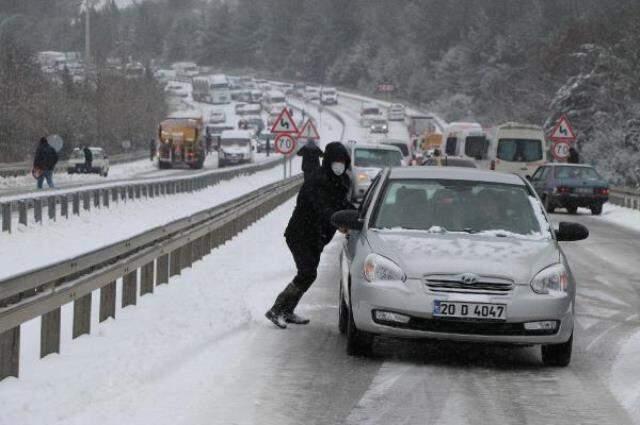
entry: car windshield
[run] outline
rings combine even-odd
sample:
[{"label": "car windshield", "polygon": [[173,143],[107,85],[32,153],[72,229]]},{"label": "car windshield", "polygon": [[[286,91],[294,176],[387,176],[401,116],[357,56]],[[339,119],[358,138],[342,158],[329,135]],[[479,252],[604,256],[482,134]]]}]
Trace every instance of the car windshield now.
[{"label": "car windshield", "polygon": [[487,154],[489,145],[487,140],[485,136],[470,136],[466,137],[465,146],[465,155],[472,158],[481,159],[485,158]]},{"label": "car windshield", "polygon": [[379,168],[386,167],[400,166],[402,158],[400,151],[387,150],[371,148],[356,148],[354,155],[354,165],[358,167],[375,167]]},{"label": "car windshield", "polygon": [[372,108],[366,108],[362,110],[361,114],[364,115],[379,115],[379,109],[374,107],[370,107]]},{"label": "car windshield", "polygon": [[398,147],[402,153],[403,156],[408,156],[409,154],[409,150],[407,144],[403,143],[384,143],[387,145]]},{"label": "car windshield", "polygon": [[531,197],[524,186],[520,186],[473,181],[451,180],[428,180],[391,180],[379,202],[378,211],[372,227],[383,229],[416,229],[435,233],[462,232],[473,234],[488,234],[500,237],[516,236],[549,237],[548,227],[538,201]]},{"label": "car windshield", "polygon": [[556,166],[558,167],[554,167],[554,176],[559,179],[570,179],[593,180],[602,180],[602,178],[594,168],[587,167]]},{"label": "car windshield", "polygon": [[243,147],[249,144],[250,144],[250,139],[241,139],[231,138],[221,139],[221,146],[226,147],[230,147],[234,146]]},{"label": "car windshield", "polygon": [[543,158],[543,141],[535,139],[500,139],[498,145],[497,157],[502,160],[513,162],[527,162],[538,161]]},{"label": "car windshield", "polygon": [[372,121],[372,124],[377,125],[385,125],[388,123],[384,120],[377,120],[377,119]]}]

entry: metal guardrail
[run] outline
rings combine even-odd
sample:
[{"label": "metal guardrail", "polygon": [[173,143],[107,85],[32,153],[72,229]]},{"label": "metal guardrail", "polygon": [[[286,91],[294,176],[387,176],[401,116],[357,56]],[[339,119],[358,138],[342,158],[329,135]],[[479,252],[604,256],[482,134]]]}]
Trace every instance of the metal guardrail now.
[{"label": "metal guardrail", "polygon": [[612,204],[624,207],[633,209],[640,210],[640,190],[636,189],[626,188],[611,188],[609,195],[609,200]]},{"label": "metal guardrail", "polygon": [[[20,335],[20,325],[32,319],[41,317],[40,357],[60,352],[61,318],[61,306],[74,301],[72,338],[90,333],[92,302],[92,291],[100,289],[99,322],[116,316],[116,280],[122,279],[121,307],[136,305],[139,290],[140,296],[153,293],[155,286],[169,283],[170,277],[178,275],[197,261],[293,196],[303,182],[300,175],[258,189],[236,199],[210,209],[145,232],[137,236],[56,264],[8,278],[0,281],[0,379],[19,375]],[[138,278],[140,274],[140,284],[138,289]]]},{"label": "metal guardrail", "polygon": [[[2,224],[2,232],[11,232],[13,228],[14,215],[17,211],[19,224],[26,226],[32,223],[38,224],[43,223],[44,211],[46,206],[46,215],[51,222],[61,218],[68,218],[96,208],[109,208],[112,203],[124,203],[128,200],[151,198],[201,190],[218,183],[242,175],[250,174],[272,168],[282,163],[282,160],[274,160],[254,165],[234,168],[221,171],[217,170],[210,173],[189,177],[182,176],[173,178],[167,177],[113,185],[102,188],[80,189],[50,195],[32,194],[23,198],[12,197],[9,201],[0,203],[0,216]],[[28,215],[32,215],[31,221]]]}]

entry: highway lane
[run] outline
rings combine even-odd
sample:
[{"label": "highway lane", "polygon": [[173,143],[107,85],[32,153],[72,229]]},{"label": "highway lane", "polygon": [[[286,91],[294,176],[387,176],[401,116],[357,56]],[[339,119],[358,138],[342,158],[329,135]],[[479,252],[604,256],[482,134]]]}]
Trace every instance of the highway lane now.
[{"label": "highway lane", "polygon": [[[303,299],[300,310],[312,318],[312,323],[305,327],[291,327],[284,331],[253,325],[233,336],[243,351],[237,353],[239,359],[223,371],[220,378],[224,385],[224,396],[212,394],[211,405],[205,408],[208,423],[223,424],[494,424],[633,424],[632,419],[619,403],[609,386],[609,377],[613,362],[624,339],[639,329],[640,279],[635,275],[640,258],[640,234],[611,225],[592,217],[554,214],[554,220],[576,220],[590,226],[591,237],[586,241],[564,245],[578,280],[577,319],[573,361],[568,368],[547,368],[542,366],[538,347],[514,348],[487,345],[377,339],[373,358],[350,358],[345,353],[345,340],[337,331],[338,253],[340,243],[334,242],[323,255],[318,281]],[[213,402],[218,397],[234,400],[232,405]]]}]

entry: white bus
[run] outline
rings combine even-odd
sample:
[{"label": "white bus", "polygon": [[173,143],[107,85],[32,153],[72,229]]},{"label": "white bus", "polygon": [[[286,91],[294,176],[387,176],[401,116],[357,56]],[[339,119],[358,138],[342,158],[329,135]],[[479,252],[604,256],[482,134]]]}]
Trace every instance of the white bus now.
[{"label": "white bus", "polygon": [[455,156],[476,161],[479,168],[489,168],[489,143],[485,131],[480,124],[473,122],[453,122],[448,124],[445,132],[444,143],[444,150],[443,154],[449,156]]},{"label": "white bus", "polygon": [[223,74],[217,74],[210,77],[210,93],[211,103],[216,104],[227,104],[231,103],[231,95],[230,84],[228,78]]},{"label": "white bus", "polygon": [[535,125],[508,122],[493,128],[489,130],[490,146],[491,169],[498,171],[509,172],[518,174],[522,176],[531,175],[538,167],[546,162],[546,152],[545,135],[542,127]]}]

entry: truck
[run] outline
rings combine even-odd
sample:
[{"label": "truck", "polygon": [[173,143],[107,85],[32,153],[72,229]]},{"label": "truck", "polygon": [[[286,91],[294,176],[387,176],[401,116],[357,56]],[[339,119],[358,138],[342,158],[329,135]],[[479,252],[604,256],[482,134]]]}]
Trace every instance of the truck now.
[{"label": "truck", "polygon": [[159,124],[158,131],[158,168],[163,169],[172,168],[177,165],[185,165],[195,169],[202,169],[204,162],[206,153],[203,137],[203,120],[201,115],[193,114],[173,114]]},{"label": "truck", "polygon": [[192,96],[195,101],[200,102],[211,103],[210,88],[209,90],[210,81],[208,77],[204,76],[205,77],[194,77],[192,80]]}]

